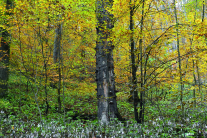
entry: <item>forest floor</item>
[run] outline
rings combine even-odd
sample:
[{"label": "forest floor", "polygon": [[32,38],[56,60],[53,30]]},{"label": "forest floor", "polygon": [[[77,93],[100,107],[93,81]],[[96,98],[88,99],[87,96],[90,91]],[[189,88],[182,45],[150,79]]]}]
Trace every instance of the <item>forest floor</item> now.
[{"label": "forest floor", "polygon": [[[126,121],[121,123],[117,120],[111,122],[106,126],[100,125],[97,119],[97,113],[96,84],[92,83],[71,81],[64,89],[64,103],[62,97],[62,111],[60,114],[57,109],[57,90],[48,87],[48,94],[49,92],[48,101],[50,107],[46,116],[45,111],[46,109],[44,87],[40,87],[39,91],[30,88],[35,88],[35,83],[28,87],[28,83],[26,78],[18,78],[17,76],[13,76],[10,80],[9,93],[9,99],[0,99],[0,137],[68,137],[72,138],[81,137],[91,138],[96,137],[121,137],[125,138],[130,137],[158,137],[156,138],[165,137],[192,137],[207,138],[207,106],[206,102],[202,104],[198,103],[196,108],[192,108],[190,103],[185,103],[185,109],[183,115],[179,103],[168,99],[162,100],[154,100],[153,102],[147,99],[145,105],[145,122],[142,124],[137,124],[134,119],[134,112],[132,103],[127,102],[128,93],[123,90],[117,94],[117,104],[119,112]],[[35,94],[38,101],[38,107],[35,99]]]}]

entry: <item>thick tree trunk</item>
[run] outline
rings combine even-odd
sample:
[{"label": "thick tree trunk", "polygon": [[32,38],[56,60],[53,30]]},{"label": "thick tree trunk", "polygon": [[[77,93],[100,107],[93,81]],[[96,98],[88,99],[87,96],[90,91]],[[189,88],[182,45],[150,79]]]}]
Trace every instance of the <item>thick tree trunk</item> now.
[{"label": "thick tree trunk", "polygon": [[7,31],[3,29],[1,29],[2,33],[2,36],[0,50],[0,97],[3,98],[7,97],[8,85],[7,81],[8,83],[9,69],[8,65],[9,63],[9,41],[7,40],[9,35]]},{"label": "thick tree trunk", "polygon": [[[1,38],[2,36],[1,40],[0,53],[0,98],[4,98],[7,97],[8,87],[9,70],[9,63],[10,47],[9,36],[10,36],[7,30],[6,30],[2,28],[0,28],[1,37],[0,35]],[[9,10],[12,6],[12,0],[7,0],[6,3],[6,9]],[[11,13],[7,13],[5,14],[9,14]]]},{"label": "thick tree trunk", "polygon": [[102,124],[108,124],[111,119],[120,117],[118,110],[116,101],[115,88],[114,72],[113,53],[112,54],[113,49],[112,42],[108,40],[112,28],[114,27],[113,22],[113,15],[108,12],[107,9],[112,7],[113,1],[111,0],[97,0],[96,3],[96,16],[98,21],[97,30],[96,54],[96,74],[97,88],[98,108],[98,118]]}]

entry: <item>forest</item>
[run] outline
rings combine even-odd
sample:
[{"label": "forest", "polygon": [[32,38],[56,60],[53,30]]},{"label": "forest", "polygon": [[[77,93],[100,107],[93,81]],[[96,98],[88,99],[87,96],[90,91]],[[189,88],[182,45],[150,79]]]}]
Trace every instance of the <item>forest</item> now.
[{"label": "forest", "polygon": [[161,138],[171,137],[180,138],[207,138],[207,63],[207,13],[207,0],[201,0],[0,0],[0,137],[48,137],[81,138],[140,138],[144,137]]}]

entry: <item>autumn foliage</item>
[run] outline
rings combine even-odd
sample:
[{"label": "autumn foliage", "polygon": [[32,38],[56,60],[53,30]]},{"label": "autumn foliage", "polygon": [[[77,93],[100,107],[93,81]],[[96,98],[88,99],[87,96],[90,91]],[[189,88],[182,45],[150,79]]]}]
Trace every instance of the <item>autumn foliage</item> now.
[{"label": "autumn foliage", "polygon": [[[81,95],[85,95],[91,93],[92,97],[96,97],[95,84],[95,77],[96,57],[95,53],[96,37],[96,28],[97,22],[95,14],[95,0],[75,1],[70,1],[40,0],[36,1],[26,0],[15,0],[15,3],[10,11],[6,11],[5,5],[0,6],[1,23],[1,27],[7,29],[11,35],[10,56],[10,71],[23,75],[33,84],[38,84],[38,88],[46,86],[49,88],[51,83],[58,83],[59,79],[59,75],[57,72],[57,66],[61,67],[61,95],[64,87],[67,93],[74,91]],[[154,101],[163,99],[174,100],[180,96],[178,84],[184,85],[184,101],[195,101],[193,100],[203,101],[206,97],[206,75],[207,69],[206,65],[207,59],[206,36],[207,38],[206,25],[206,18],[202,19],[202,2],[198,0],[197,7],[192,3],[186,4],[185,9],[178,5],[177,9],[179,24],[175,23],[173,8],[173,3],[167,3],[160,1],[145,0],[143,27],[143,31],[140,35],[140,26],[141,14],[140,1],[134,2],[135,10],[133,18],[134,22],[134,37],[136,48],[135,53],[136,57],[142,52],[142,58],[144,77],[144,84],[143,88],[137,87],[139,93],[140,89],[145,89],[145,97],[146,101]],[[118,99],[129,96],[125,94],[133,87],[131,83],[132,79],[131,72],[130,34],[132,33],[129,29],[129,0],[115,0],[113,6],[110,12],[114,15],[115,23],[110,39],[113,43],[114,47],[114,66],[116,87],[120,92],[118,95]],[[59,24],[62,24],[62,29],[61,52],[62,60],[58,63],[53,63],[53,50],[55,34],[55,30]],[[176,31],[176,27],[179,27],[180,53],[180,57],[178,57]],[[140,59],[136,58],[138,86],[140,81]],[[181,58],[182,76],[182,83],[180,79],[178,63],[178,58]],[[138,39],[142,39],[142,51],[138,48]],[[45,97],[39,97],[39,101],[44,101]],[[191,95],[194,89],[196,92],[194,97]],[[2,25],[6,19],[8,25]],[[3,13],[12,12],[10,16]],[[181,11],[185,10],[185,14]]]}]

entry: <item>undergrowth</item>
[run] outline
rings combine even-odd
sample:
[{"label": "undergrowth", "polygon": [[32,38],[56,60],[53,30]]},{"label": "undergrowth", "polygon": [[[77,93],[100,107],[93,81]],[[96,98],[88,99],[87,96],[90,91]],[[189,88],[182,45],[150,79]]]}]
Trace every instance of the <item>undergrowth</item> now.
[{"label": "undergrowth", "polygon": [[[57,106],[57,90],[48,86],[47,89],[48,95],[47,99],[50,107],[48,114],[45,113],[46,107],[45,100],[44,85],[38,85],[39,90],[36,92],[36,83],[28,83],[28,79],[25,77],[20,77],[14,74],[15,75],[10,75],[9,84],[9,94],[7,99],[0,99],[0,120],[1,118],[0,136],[11,137],[30,137],[28,136],[39,137],[41,136],[46,137],[101,137],[105,136],[110,137],[167,137],[207,137],[207,110],[205,102],[198,104],[196,108],[192,108],[186,99],[185,109],[184,113],[182,113],[178,102],[173,102],[170,100],[157,100],[151,101],[146,98],[145,109],[145,124],[137,124],[134,120],[134,116],[133,103],[129,103],[127,100],[129,94],[125,91],[129,89],[122,87],[117,89],[121,89],[121,92],[117,93],[117,103],[118,109],[121,115],[126,120],[120,123],[117,119],[116,122],[111,121],[108,126],[104,126],[100,125],[97,119],[97,107],[96,90],[95,92],[96,83],[80,82],[73,80],[70,82],[65,83],[64,89],[64,103],[62,102],[62,111],[58,113]],[[63,92],[60,96],[63,97]]]}]

